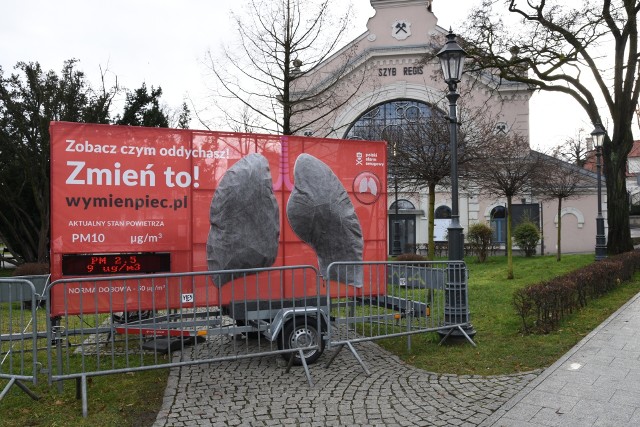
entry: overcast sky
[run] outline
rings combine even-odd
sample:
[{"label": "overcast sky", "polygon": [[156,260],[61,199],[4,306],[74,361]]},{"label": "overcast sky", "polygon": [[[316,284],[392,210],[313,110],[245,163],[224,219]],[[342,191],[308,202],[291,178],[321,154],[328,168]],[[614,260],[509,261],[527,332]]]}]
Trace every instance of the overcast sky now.
[{"label": "overcast sky", "polygon": [[[164,102],[177,109],[187,95],[197,104],[206,102],[206,68],[202,63],[208,49],[214,50],[234,37],[229,17],[230,7],[239,12],[246,0],[107,0],[3,0],[2,5],[2,24],[0,28],[0,64],[8,75],[17,61],[38,61],[45,70],[61,71],[64,59],[75,58],[80,60],[79,68],[85,72],[94,88],[98,86],[100,65],[110,71],[108,78],[114,79],[116,75],[121,86],[131,89],[139,88],[142,83],[162,87]],[[531,147],[536,148],[550,147],[576,135],[577,128],[584,127],[588,134],[592,129],[587,118],[575,101],[566,96],[546,94],[534,94],[530,106]],[[435,0],[433,9],[440,26],[456,30],[472,5],[481,0]],[[368,18],[373,15],[369,0],[352,0],[356,12],[351,32],[346,40],[351,40],[365,31]],[[343,1],[334,1],[331,6],[343,7]]]}]

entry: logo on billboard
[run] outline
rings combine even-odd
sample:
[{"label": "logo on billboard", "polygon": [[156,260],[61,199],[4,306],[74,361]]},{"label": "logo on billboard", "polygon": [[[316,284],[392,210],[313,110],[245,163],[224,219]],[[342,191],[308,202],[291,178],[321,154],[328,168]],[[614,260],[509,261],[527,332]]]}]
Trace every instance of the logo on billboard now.
[{"label": "logo on billboard", "polygon": [[369,205],[375,203],[378,199],[380,195],[381,185],[380,179],[372,172],[363,172],[355,177],[353,184],[353,189],[356,199],[363,204]]}]

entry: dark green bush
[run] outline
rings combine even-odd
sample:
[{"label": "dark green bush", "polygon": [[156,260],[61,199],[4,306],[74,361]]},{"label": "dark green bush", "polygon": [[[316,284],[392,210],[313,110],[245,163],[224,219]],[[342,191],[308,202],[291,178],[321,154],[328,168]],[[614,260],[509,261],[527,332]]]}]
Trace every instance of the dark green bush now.
[{"label": "dark green bush", "polygon": [[[398,255],[395,259],[395,261],[400,261],[404,262],[413,261],[426,261],[427,259],[426,257],[413,253],[405,253]],[[420,264],[406,264],[410,267],[419,267],[422,265]]]},{"label": "dark green bush", "polygon": [[488,254],[489,246],[491,242],[493,231],[490,226],[485,223],[475,223],[470,226],[468,230],[467,237],[468,242],[471,244],[473,252],[477,255],[477,260],[481,263],[486,261]]},{"label": "dark green bush", "polygon": [[523,332],[548,333],[558,327],[560,321],[574,310],[586,306],[588,301],[599,297],[612,290],[621,283],[631,279],[636,271],[640,270],[640,252],[633,251],[595,262],[579,270],[555,278],[551,280],[535,284],[516,290],[513,296],[513,306],[521,319]]},{"label": "dark green bush", "polygon": [[425,261],[426,259],[425,257],[414,253],[403,253],[405,254],[401,254],[396,257],[396,261]]},{"label": "dark green bush", "polygon": [[535,255],[537,245],[540,240],[540,233],[536,224],[530,221],[524,221],[515,228],[513,233],[513,237],[516,243],[525,254],[528,257]]},{"label": "dark green bush", "polygon": [[45,263],[25,263],[20,265],[15,268],[12,274],[14,276],[21,276],[38,275],[49,274],[49,265]]}]

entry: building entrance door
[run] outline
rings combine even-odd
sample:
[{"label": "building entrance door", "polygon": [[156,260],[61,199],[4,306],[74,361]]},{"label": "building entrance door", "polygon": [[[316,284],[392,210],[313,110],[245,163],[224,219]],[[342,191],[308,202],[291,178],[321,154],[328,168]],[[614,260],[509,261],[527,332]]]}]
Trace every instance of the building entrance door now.
[{"label": "building entrance door", "polygon": [[389,216],[389,253],[393,255],[410,252],[415,252],[416,238],[416,219],[415,215],[405,215],[401,214],[395,215],[393,214]]}]

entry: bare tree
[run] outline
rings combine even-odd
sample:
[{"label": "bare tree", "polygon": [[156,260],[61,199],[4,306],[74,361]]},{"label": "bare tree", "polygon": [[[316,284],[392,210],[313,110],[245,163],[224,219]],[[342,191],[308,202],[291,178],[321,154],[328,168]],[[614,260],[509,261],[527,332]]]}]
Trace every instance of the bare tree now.
[{"label": "bare tree", "polygon": [[[604,123],[598,103],[602,103],[612,120],[613,128],[605,138],[603,149],[608,201],[608,251],[615,254],[634,249],[630,236],[628,198],[625,173],[627,158],[634,142],[631,127],[640,94],[638,27],[637,18],[640,6],[636,0],[603,0],[597,2],[586,0],[577,8],[570,8],[558,1],[546,0],[515,1],[486,0],[472,12],[467,22],[465,48],[472,58],[470,68],[478,72],[493,73],[497,80],[501,79],[528,84],[533,89],[564,93],[572,97],[587,114],[593,123]],[[507,11],[521,20],[517,27],[504,24],[502,11]],[[610,40],[613,46],[610,55],[605,55],[601,45]],[[586,78],[587,73],[593,82]]]},{"label": "bare tree", "polygon": [[557,214],[558,218],[557,237],[557,248],[556,257],[557,261],[561,261],[562,208],[563,200],[567,200],[585,194],[590,187],[588,181],[589,172],[581,167],[563,162],[561,159],[540,153],[532,153],[539,158],[538,167],[535,179],[531,180],[534,186],[533,191],[543,200],[557,200]]},{"label": "bare tree", "polygon": [[527,139],[519,134],[512,132],[508,134],[498,134],[484,146],[480,156],[475,159],[468,171],[471,178],[485,193],[505,197],[507,201],[507,229],[506,246],[508,262],[508,279],[513,279],[512,238],[512,201],[514,196],[525,193],[530,188],[532,180],[535,176],[539,161],[538,157],[531,154]]},{"label": "bare tree", "polygon": [[580,128],[577,132],[576,136],[566,139],[563,144],[558,145],[554,150],[554,157],[558,157],[566,161],[579,167],[584,167],[587,161],[588,153],[592,151],[592,147],[589,147],[588,138],[586,137],[584,129]]},{"label": "bare tree", "polygon": [[[451,166],[449,124],[443,113],[433,109],[433,114],[401,125],[390,125],[380,130],[379,135],[388,142],[390,171],[401,184],[403,188],[410,191],[427,188],[429,197],[428,206],[428,258],[433,259],[435,255],[434,226],[436,187],[449,185],[450,181]],[[461,116],[465,119],[462,123],[458,140],[458,164],[462,170],[468,163],[477,158],[479,149],[491,138],[495,135],[493,131],[495,122],[480,116],[479,112],[461,108]]]},{"label": "bare tree", "polygon": [[165,113],[168,119],[169,127],[171,128],[184,129],[189,129],[191,120],[191,111],[186,101],[183,101],[179,109],[177,108],[172,108],[165,105],[161,108]]},{"label": "bare tree", "polygon": [[[254,130],[281,133],[287,135],[299,132],[331,114],[351,98],[343,92],[336,92],[335,86],[350,70],[350,52],[342,52],[341,59],[334,59],[331,73],[315,73],[315,67],[326,61],[335,53],[350,22],[351,8],[343,15],[336,18],[331,12],[328,0],[317,3],[309,3],[302,0],[250,0],[248,17],[232,15],[239,37],[239,46],[225,48],[221,58],[217,58],[209,52],[209,67],[217,81],[216,100],[218,108],[230,123],[243,127],[249,122]],[[301,119],[295,120],[311,109],[321,113],[305,121]],[[250,110],[256,119],[247,120],[246,109]]]}]

